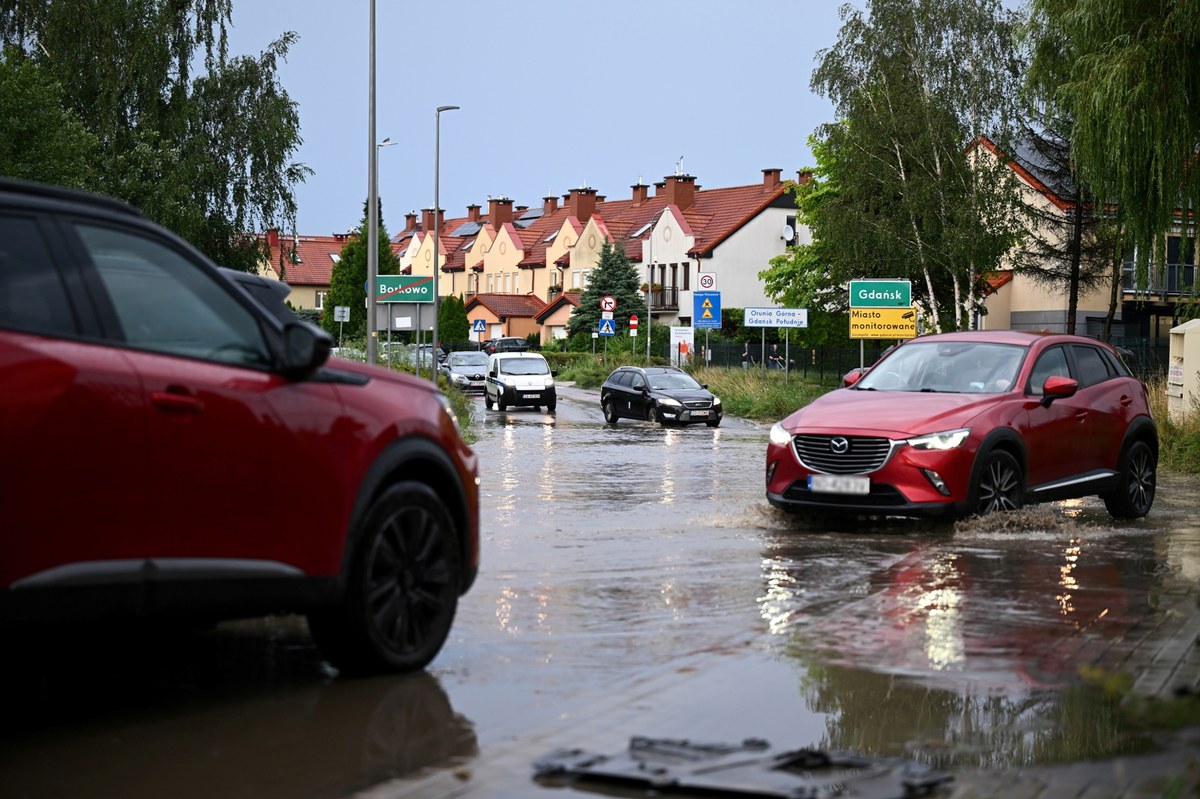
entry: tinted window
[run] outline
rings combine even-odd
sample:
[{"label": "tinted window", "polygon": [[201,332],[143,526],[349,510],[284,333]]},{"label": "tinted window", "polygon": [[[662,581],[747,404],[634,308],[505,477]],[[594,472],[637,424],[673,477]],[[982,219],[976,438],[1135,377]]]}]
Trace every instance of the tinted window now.
[{"label": "tinted window", "polygon": [[1074,345],[1073,350],[1078,371],[1078,381],[1081,386],[1092,385],[1103,381],[1111,377],[1112,373],[1107,362],[1102,356],[1101,351],[1095,347],[1080,345]]},{"label": "tinted window", "polygon": [[1042,395],[1045,381],[1052,376],[1071,377],[1067,363],[1065,351],[1062,347],[1054,347],[1045,352],[1038,358],[1031,375],[1028,393],[1036,395]]},{"label": "tinted window", "polygon": [[223,287],[178,253],[155,241],[126,232],[78,224],[77,229],[106,288],[121,326],[125,342],[150,350],[239,364],[268,364],[270,360],[257,319]]},{"label": "tinted window", "polygon": [[646,384],[644,377],[639,372],[628,372],[629,377],[623,382],[627,384],[635,390],[642,390]]},{"label": "tinted window", "polygon": [[76,333],[75,325],[62,281],[33,219],[14,217],[0,217],[0,326],[34,332],[64,335]]}]

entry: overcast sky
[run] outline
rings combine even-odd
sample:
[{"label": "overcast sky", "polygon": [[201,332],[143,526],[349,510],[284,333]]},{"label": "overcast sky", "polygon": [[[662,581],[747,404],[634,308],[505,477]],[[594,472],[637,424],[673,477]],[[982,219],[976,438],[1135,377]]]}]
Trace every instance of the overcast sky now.
[{"label": "overcast sky", "polygon": [[[525,206],[584,184],[613,199],[624,198],[638,179],[650,185],[681,168],[708,189],[760,182],[763,168],[781,168],[786,178],[812,163],[807,137],[832,116],[831,104],[808,89],[817,51],[834,44],[840,24],[839,3],[828,0],[536,0],[452,3],[376,0],[377,142],[389,137],[399,145],[379,150],[379,186],[384,221],[393,234],[403,227],[403,213],[433,206],[436,106],[461,105],[441,118],[440,203],[449,217],[465,215],[466,206],[502,194]],[[235,0],[230,52],[255,55],[286,30],[300,37],[280,71],[283,86],[298,104],[304,142],[296,157],[316,173],[297,189],[299,233],[323,236],[358,227],[368,190],[369,2]]]}]

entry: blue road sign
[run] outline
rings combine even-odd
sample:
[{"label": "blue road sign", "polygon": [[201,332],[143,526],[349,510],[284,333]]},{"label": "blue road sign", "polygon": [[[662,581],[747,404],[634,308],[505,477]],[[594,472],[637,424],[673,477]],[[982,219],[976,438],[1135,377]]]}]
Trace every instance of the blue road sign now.
[{"label": "blue road sign", "polygon": [[613,320],[609,319],[600,320],[598,332],[600,336],[615,336],[615,325]]},{"label": "blue road sign", "polygon": [[474,333],[482,333],[486,332],[486,325],[485,320],[481,319],[473,320],[471,332]]},{"label": "blue road sign", "polygon": [[695,291],[694,296],[693,328],[712,328],[719,329],[721,325],[721,309],[720,292],[713,291],[709,292]]}]

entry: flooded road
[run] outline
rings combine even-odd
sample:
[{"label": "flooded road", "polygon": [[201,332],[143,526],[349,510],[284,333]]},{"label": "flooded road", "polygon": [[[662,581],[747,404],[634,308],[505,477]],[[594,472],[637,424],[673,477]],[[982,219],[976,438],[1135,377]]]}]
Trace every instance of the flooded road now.
[{"label": "flooded road", "polygon": [[811,746],[914,758],[941,767],[1011,767],[1101,758],[1148,749],[1153,742],[1125,727],[1114,703],[1081,677],[1081,668],[1118,672],[1132,649],[1154,631],[1156,617],[1200,584],[1200,490],[1195,479],[1164,475],[1149,519],[1116,529],[1098,500],[1038,507],[1008,518],[951,525],[861,521],[814,526],[769,508],[762,494],[766,427],[727,417],[720,428],[675,429],[628,421],[605,426],[594,392],[563,388],[556,416],[529,409],[475,412],[483,485],[483,566],[474,590],[463,599],[448,645],[423,676],[366,680],[340,680],[323,665],[297,619],[263,620],[161,637],[104,635],[29,644],[39,650],[4,674],[4,718],[0,741],[0,796],[478,796],[530,796],[548,792],[530,781],[532,759],[559,746],[617,752],[635,735],[729,742],[757,736],[786,747]]}]

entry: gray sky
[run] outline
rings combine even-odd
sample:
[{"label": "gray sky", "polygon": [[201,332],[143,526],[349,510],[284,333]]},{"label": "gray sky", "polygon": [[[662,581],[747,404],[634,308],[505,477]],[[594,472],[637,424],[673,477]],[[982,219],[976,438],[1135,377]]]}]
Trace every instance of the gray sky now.
[{"label": "gray sky", "polygon": [[[840,3],[829,0],[556,0],[526,0],[500,3],[376,0],[377,141],[388,137],[399,145],[379,150],[379,191],[389,232],[401,229],[405,211],[433,206],[435,108],[441,104],[462,106],[441,116],[440,203],[449,216],[463,216],[467,204],[487,205],[488,196],[507,195],[518,204],[537,205],[543,196],[586,184],[613,199],[626,197],[635,181],[651,184],[676,171],[677,162],[705,188],[758,183],[763,168],[781,168],[786,178],[812,163],[807,136],[832,117],[831,105],[808,90],[817,51],[835,44]],[[255,55],[287,29],[300,36],[280,71],[282,83],[299,108],[304,143],[296,158],[316,172],[297,191],[300,234],[326,235],[356,227],[362,217],[368,179],[369,0],[335,3],[324,0],[235,0],[230,52]]]}]

